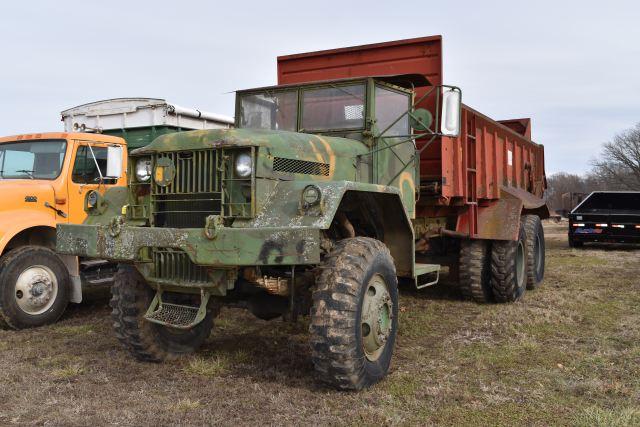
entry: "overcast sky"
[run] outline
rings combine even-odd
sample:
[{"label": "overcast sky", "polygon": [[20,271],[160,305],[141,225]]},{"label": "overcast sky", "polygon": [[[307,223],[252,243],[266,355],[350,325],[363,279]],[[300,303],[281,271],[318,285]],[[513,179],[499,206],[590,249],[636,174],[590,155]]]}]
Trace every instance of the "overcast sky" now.
[{"label": "overcast sky", "polygon": [[524,2],[502,1],[384,1],[378,5],[371,1],[228,1],[219,6],[213,1],[64,1],[1,1],[0,6],[0,135],[62,129],[59,111],[76,105],[107,98],[137,96],[165,98],[179,105],[233,116],[233,90],[276,84],[276,56],[280,55],[437,34],[444,36],[444,82],[462,87],[464,102],[495,119],[532,117],[533,140],[545,145],[547,174],[563,171],[579,173],[589,170],[589,162],[612,135],[640,121],[640,1],[546,1]]}]

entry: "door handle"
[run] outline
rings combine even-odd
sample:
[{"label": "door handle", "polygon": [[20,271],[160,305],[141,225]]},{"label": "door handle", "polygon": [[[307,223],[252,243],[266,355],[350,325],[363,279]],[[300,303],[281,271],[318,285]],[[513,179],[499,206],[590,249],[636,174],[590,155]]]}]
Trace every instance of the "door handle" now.
[{"label": "door handle", "polygon": [[67,214],[61,210],[56,208],[57,207],[52,206],[49,202],[45,202],[44,205],[44,206],[53,210],[57,213],[57,215],[61,216],[61,217],[66,219],[67,218]]}]

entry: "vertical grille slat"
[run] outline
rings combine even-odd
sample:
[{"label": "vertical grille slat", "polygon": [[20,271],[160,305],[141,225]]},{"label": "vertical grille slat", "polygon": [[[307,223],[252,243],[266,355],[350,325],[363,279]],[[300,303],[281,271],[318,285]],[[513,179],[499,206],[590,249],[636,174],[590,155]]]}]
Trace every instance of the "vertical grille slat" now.
[{"label": "vertical grille slat", "polygon": [[188,255],[184,252],[178,249],[166,248],[157,248],[153,250],[154,277],[158,279],[176,281],[196,284],[209,282],[207,268],[193,264]]},{"label": "vertical grille slat", "polygon": [[154,206],[154,225],[160,227],[185,228],[203,228],[208,215],[222,214],[222,197],[220,193],[220,179],[217,175],[217,164],[219,157],[217,150],[197,150],[190,152],[171,152],[158,154],[157,158],[165,157],[172,162],[176,169],[174,179],[166,187],[158,186],[154,179],[152,186],[152,202]]}]

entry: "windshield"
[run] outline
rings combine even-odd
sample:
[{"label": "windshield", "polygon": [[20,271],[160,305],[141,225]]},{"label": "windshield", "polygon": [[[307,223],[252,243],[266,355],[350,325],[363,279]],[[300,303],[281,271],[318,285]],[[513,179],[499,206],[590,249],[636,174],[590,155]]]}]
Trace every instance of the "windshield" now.
[{"label": "windshield", "polygon": [[308,131],[353,129],[364,128],[365,108],[365,84],[348,85],[309,89],[303,90],[302,95],[303,112],[302,125],[303,130]]},{"label": "windshield", "polygon": [[242,96],[240,104],[241,110],[241,117],[240,126],[243,128],[297,131],[297,90],[291,91],[269,92],[254,94],[250,94]]},{"label": "windshield", "polygon": [[66,140],[38,140],[34,141],[15,142],[0,144],[0,178],[5,179],[41,179],[52,180],[58,177],[60,174],[66,150]]}]

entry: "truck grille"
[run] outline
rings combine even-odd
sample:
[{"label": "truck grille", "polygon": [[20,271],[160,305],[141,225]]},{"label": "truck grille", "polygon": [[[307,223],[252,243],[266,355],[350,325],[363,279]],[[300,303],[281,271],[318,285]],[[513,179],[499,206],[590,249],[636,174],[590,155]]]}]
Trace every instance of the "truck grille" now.
[{"label": "truck grille", "polygon": [[185,228],[203,228],[207,216],[222,213],[222,201],[221,180],[219,174],[221,167],[218,151],[214,150],[202,150],[200,151],[176,152],[159,153],[155,159],[168,158],[175,167],[175,178],[166,186],[160,186],[154,180],[152,186],[152,196],[154,225],[160,227]]},{"label": "truck grille", "polygon": [[198,284],[205,284],[210,282],[206,268],[193,264],[188,255],[184,251],[168,248],[157,248],[153,250],[154,274],[155,278],[159,279]]}]

